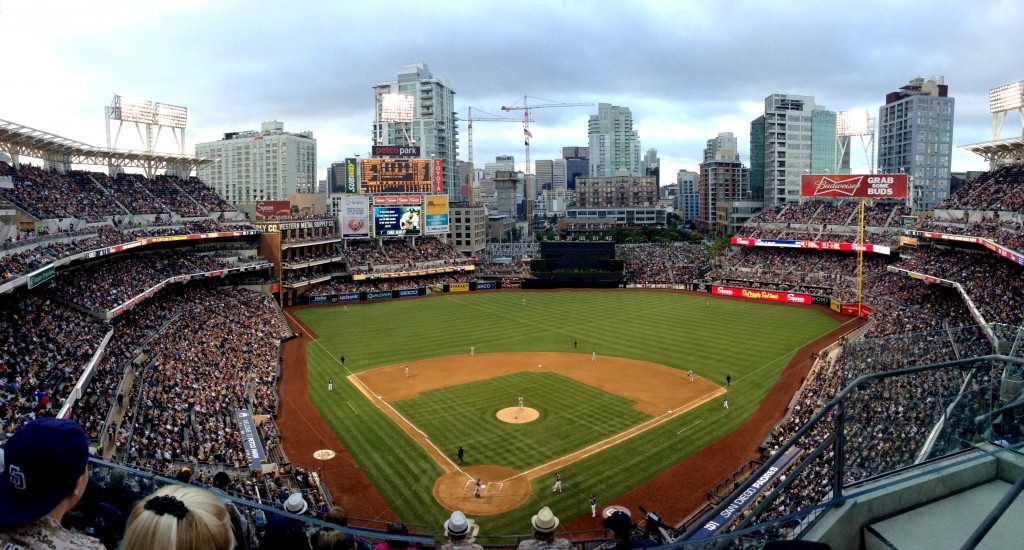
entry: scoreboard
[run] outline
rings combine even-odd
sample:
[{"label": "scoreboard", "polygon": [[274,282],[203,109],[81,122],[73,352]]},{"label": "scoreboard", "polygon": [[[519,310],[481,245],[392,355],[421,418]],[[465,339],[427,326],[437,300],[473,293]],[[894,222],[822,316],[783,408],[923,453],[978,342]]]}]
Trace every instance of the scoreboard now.
[{"label": "scoreboard", "polygon": [[361,192],[370,194],[381,193],[430,193],[432,189],[432,180],[431,161],[427,159],[362,159],[360,169]]}]

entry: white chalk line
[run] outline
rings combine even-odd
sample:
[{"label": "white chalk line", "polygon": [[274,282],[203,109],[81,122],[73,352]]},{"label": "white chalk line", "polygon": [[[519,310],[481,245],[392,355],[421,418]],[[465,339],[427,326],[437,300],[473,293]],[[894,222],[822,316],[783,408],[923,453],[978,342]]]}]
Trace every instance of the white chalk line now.
[{"label": "white chalk line", "polygon": [[703,422],[703,420],[699,420],[696,422],[678,431],[677,434],[678,435],[694,427]]}]

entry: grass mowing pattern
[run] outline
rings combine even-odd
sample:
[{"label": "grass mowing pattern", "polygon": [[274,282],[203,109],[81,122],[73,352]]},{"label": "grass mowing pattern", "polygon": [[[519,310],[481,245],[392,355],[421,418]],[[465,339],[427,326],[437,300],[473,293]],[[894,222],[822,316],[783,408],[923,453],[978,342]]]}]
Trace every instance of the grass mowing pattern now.
[{"label": "grass mowing pattern", "polygon": [[[563,522],[590,510],[585,500],[594,492],[603,505],[724,436],[749,418],[797,349],[839,325],[815,308],[786,307],[736,299],[718,299],[704,295],[645,291],[564,291],[556,292],[508,292],[457,294],[402,301],[350,305],[346,313],[341,307],[327,306],[302,310],[298,316],[320,335],[318,341],[307,344],[311,399],[366,474],[404,521],[436,530],[449,514],[432,498],[432,486],[442,472],[418,446],[343,377],[352,372],[424,358],[468,353],[470,344],[479,352],[551,351],[620,356],[658,363],[695,373],[724,386],[726,373],[732,375],[729,412],[716,400],[601,453],[597,453],[562,470],[566,492],[550,494],[552,479],[534,480],[534,497],[519,509],[502,514],[477,518],[485,535],[528,533],[529,519],[541,506],[550,505]],[[328,376],[335,378],[335,392],[325,390]],[[658,511],[673,518],[691,511]],[[347,369],[340,367],[338,356],[345,354]],[[677,433],[702,419],[699,427]]]},{"label": "grass mowing pattern", "polygon": [[[414,399],[392,402],[393,407],[425,433],[440,449],[457,449],[461,444],[467,451],[465,465],[486,464],[505,466],[522,471],[535,467],[617,434],[650,418],[645,414],[634,409],[636,403],[551,372],[521,372],[487,380],[424,392]],[[517,396],[524,395],[525,406],[537,409],[541,417],[527,424],[511,424],[496,419],[497,410],[517,406]]]}]

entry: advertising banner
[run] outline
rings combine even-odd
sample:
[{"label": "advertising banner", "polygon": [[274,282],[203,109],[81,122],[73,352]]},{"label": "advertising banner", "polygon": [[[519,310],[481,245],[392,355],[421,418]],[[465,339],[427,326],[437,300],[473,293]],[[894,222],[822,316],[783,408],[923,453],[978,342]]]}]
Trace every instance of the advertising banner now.
[{"label": "advertising banner", "polygon": [[329,297],[326,295],[318,295],[314,296],[309,296],[308,303],[311,304],[325,304],[329,302]]},{"label": "advertising banner", "polygon": [[259,470],[261,462],[265,459],[265,455],[260,436],[257,430],[254,420],[248,410],[244,409],[240,409],[236,412],[238,421],[240,434],[250,466],[251,470]]},{"label": "advertising banner", "polygon": [[421,234],[421,206],[374,207],[374,228],[376,236],[413,236]]},{"label": "advertising banner", "polygon": [[860,311],[860,317],[868,318],[873,310],[871,306],[860,304],[859,308],[857,303],[845,303],[841,305],[840,312],[841,314],[849,316],[858,316],[858,308]]},{"label": "advertising banner", "polygon": [[339,302],[358,302],[360,298],[359,293],[346,293],[337,296]]},{"label": "advertising banner", "polygon": [[434,196],[426,196],[426,203],[425,214],[426,226],[424,232],[426,234],[446,234],[450,231],[449,222],[449,204],[447,195],[438,195]]},{"label": "advertising banner", "polygon": [[399,289],[398,293],[400,298],[409,297],[414,297],[418,296],[418,289],[414,288],[410,289]]},{"label": "advertising banner", "polygon": [[354,194],[359,192],[357,176],[356,159],[354,158],[345,158],[345,192],[347,193]]},{"label": "advertising banner", "polygon": [[906,174],[877,174],[845,175],[824,175],[803,175],[801,179],[801,197],[836,198],[895,199],[903,199],[907,197],[908,179]]},{"label": "advertising banner", "polygon": [[257,217],[286,217],[290,216],[290,201],[257,201],[255,205],[255,212]]},{"label": "advertising banner", "polygon": [[376,291],[374,292],[368,292],[367,295],[368,300],[379,300],[390,299],[394,296],[392,291]]},{"label": "advertising banner", "polygon": [[444,179],[443,160],[439,159],[436,159],[432,161],[433,163],[433,193],[444,193]]},{"label": "advertising banner", "polygon": [[[730,241],[731,245],[740,246],[769,247],[796,248],[818,250],[858,251],[861,247],[855,243],[808,241],[794,240],[760,239],[734,237]],[[865,244],[862,251],[889,255],[891,251],[890,247],[882,245]]]},{"label": "advertising banner", "polygon": [[449,285],[449,292],[469,292],[469,283],[453,283]]},{"label": "advertising banner", "polygon": [[842,304],[838,301],[833,299],[831,300],[830,301],[830,309],[831,309],[836,312],[841,312],[841,308]]},{"label": "advertising banner", "polygon": [[368,197],[360,195],[353,195],[351,196],[345,196],[340,198],[340,208],[342,231],[342,238],[365,238],[369,237],[369,206]]},{"label": "advertising banner", "polygon": [[745,298],[758,300],[775,301],[800,304],[812,304],[812,296],[805,294],[789,293],[774,291],[745,289],[734,287],[712,286],[712,294],[719,295]]},{"label": "advertising banner", "polygon": [[492,281],[485,282],[477,282],[474,289],[478,291],[483,290],[496,290],[497,286],[496,282]]}]

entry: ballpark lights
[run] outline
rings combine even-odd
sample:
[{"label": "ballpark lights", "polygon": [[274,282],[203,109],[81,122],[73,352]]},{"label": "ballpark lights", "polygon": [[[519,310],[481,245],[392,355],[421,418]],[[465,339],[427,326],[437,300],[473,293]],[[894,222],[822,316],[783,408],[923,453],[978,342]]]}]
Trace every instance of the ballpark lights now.
[{"label": "ballpark lights", "polygon": [[151,101],[125,96],[119,94],[114,96],[111,107],[111,111],[110,118],[127,122],[145,123],[149,124],[153,123],[153,104]]},{"label": "ballpark lights", "polygon": [[154,118],[155,122],[158,126],[182,129],[186,128],[187,116],[187,108],[183,106],[179,106],[156,102],[155,107]]},{"label": "ballpark lights", "polygon": [[1020,109],[1024,106],[1024,80],[994,88],[989,91],[990,112],[994,114]]},{"label": "ballpark lights", "polygon": [[868,135],[872,134],[869,114],[867,108],[863,108],[847,111],[841,111],[837,113],[837,119],[836,124],[837,132],[837,136],[855,136]]},{"label": "ballpark lights", "polygon": [[411,122],[413,118],[414,103],[414,99],[411,95],[401,94],[387,93],[381,95],[381,106],[380,121],[388,123]]}]

